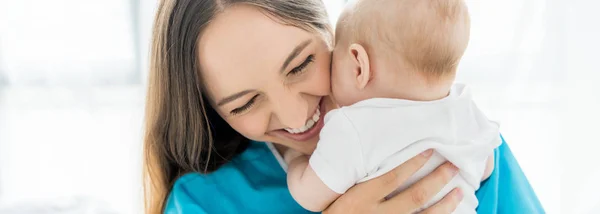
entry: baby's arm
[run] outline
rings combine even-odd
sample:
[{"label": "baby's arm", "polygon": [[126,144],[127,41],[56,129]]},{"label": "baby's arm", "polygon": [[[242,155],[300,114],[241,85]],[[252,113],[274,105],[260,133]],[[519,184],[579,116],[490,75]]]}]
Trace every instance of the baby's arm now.
[{"label": "baby's arm", "polygon": [[309,157],[304,155],[290,154],[296,152],[289,149],[284,156],[288,165],[288,170],[287,181],[289,190],[295,200],[303,207],[308,210],[315,212],[319,212],[328,207],[331,203],[337,199],[340,195],[327,187],[316,174],[309,164]]},{"label": "baby's arm", "polygon": [[485,170],[483,175],[482,180],[483,181],[489,178],[491,175],[494,169],[495,162],[494,161],[494,153],[493,153],[489,156],[488,157]]}]

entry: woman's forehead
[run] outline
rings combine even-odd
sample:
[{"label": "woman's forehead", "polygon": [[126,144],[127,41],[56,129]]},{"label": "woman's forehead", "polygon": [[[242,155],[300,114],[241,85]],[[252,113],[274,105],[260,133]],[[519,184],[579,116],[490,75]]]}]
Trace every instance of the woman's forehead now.
[{"label": "woman's forehead", "polygon": [[315,35],[296,27],[284,25],[267,16],[255,7],[246,5],[237,5],[229,8],[214,19],[205,30],[201,36],[198,45],[198,55],[203,77],[213,96],[218,97],[255,87],[254,82],[259,86],[263,84],[260,78],[277,77],[283,63],[296,46],[306,40],[314,38]]}]

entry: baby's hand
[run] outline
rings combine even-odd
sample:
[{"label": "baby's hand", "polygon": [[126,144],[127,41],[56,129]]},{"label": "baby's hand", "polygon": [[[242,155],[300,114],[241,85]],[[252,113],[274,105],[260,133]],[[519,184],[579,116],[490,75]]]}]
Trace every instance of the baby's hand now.
[{"label": "baby's hand", "polygon": [[292,149],[287,149],[284,153],[283,157],[285,162],[289,165],[292,161],[298,157],[305,155]]}]

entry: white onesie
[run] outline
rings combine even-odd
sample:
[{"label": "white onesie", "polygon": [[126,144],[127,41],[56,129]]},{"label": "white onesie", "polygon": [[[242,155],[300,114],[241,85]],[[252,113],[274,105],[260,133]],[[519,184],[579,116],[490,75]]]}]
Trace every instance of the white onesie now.
[{"label": "white onesie", "polygon": [[332,190],[341,194],[354,185],[382,175],[427,149],[434,149],[434,153],[428,163],[404,184],[398,190],[402,190],[431,172],[447,160],[459,168],[459,174],[430,201],[424,208],[432,205],[456,187],[460,187],[464,194],[463,200],[454,213],[474,213],[478,203],[475,192],[479,187],[486,165],[486,160],[501,143],[498,124],[487,119],[474,103],[468,90],[464,85],[457,84],[452,87],[449,96],[439,100],[426,102],[381,98],[368,99],[346,107],[330,111],[325,117],[325,125],[320,134],[320,140],[309,161],[310,165],[322,181]]}]

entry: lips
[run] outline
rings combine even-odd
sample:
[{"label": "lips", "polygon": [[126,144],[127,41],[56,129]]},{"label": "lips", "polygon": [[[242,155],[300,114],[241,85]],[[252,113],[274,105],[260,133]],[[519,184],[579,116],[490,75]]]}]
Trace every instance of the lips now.
[{"label": "lips", "polygon": [[[304,126],[299,128],[289,128],[273,131],[274,134],[283,137],[291,139],[295,141],[306,141],[313,138],[318,135],[320,131],[324,125],[324,120],[325,108],[323,104],[323,99],[322,97],[317,107],[317,108],[311,118],[308,118]],[[312,125],[309,123],[313,123]]]},{"label": "lips", "polygon": [[298,134],[306,132],[308,130],[314,126],[319,120],[321,115],[320,110],[320,106],[317,106],[317,108],[313,116],[308,119],[303,127],[297,128],[285,128],[286,131],[293,134]]}]

